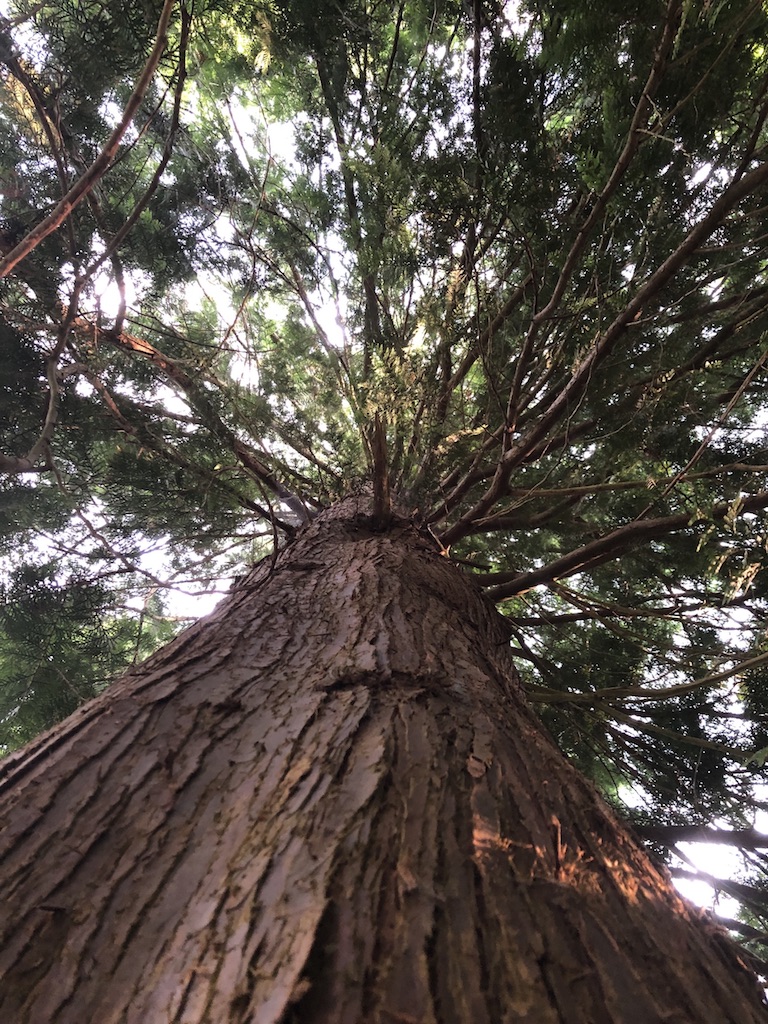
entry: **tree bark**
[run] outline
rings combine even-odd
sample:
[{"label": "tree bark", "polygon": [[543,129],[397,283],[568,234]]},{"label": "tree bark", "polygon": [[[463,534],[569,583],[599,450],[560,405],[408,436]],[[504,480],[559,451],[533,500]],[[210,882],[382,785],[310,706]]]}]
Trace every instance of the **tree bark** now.
[{"label": "tree bark", "polygon": [[759,987],[725,934],[685,902],[588,784],[567,764],[528,709],[515,674],[502,620],[474,586],[405,519],[395,516],[386,532],[375,530],[364,500],[347,499],[306,528],[275,561],[258,565],[217,610],[57,728],[6,762],[0,780],[0,917],[0,1020],[14,1024],[494,1024],[746,1024],[768,1020]]}]

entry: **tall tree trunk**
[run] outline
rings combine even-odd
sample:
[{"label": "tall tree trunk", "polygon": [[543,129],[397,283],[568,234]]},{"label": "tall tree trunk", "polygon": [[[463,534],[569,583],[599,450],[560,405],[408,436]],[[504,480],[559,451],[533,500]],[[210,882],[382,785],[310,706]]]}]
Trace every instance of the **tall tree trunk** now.
[{"label": "tall tree trunk", "polygon": [[0,1019],[8,1024],[289,1024],[406,1024],[615,1024],[747,1024],[768,1019],[757,984],[726,937],[683,901],[587,783],[566,763],[526,707],[511,663],[502,620],[465,577],[402,519],[378,533],[352,498],[321,516],[273,564],[258,565],[216,612],[5,765],[0,784],[1,872]]}]

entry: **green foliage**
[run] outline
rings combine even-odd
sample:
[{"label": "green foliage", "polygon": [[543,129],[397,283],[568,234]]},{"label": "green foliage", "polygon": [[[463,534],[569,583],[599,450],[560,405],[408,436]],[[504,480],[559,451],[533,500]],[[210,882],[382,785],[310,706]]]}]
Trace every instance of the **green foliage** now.
[{"label": "green foliage", "polygon": [[99,693],[114,675],[145,655],[173,634],[169,626],[157,618],[162,609],[155,598],[139,617],[104,615],[111,598],[103,586],[83,578],[62,579],[54,562],[33,566],[27,565],[13,573],[7,582],[0,586],[0,755],[9,752],[67,716],[83,702]]}]

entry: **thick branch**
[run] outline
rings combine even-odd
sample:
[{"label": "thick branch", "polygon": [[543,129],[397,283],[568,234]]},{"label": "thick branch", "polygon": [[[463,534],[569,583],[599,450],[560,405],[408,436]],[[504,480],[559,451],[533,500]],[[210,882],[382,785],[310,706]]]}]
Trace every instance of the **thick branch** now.
[{"label": "thick branch", "polygon": [[673,878],[682,878],[697,881],[704,881],[717,891],[721,891],[749,906],[761,914],[766,914],[766,900],[764,892],[756,886],[741,882],[719,878],[709,873],[697,869],[693,870],[676,867],[671,867],[670,872]]},{"label": "thick branch", "polygon": [[[488,593],[495,601],[523,593],[533,588],[592,568],[616,558],[626,550],[658,537],[664,536],[694,526],[698,518],[688,513],[679,514],[642,521],[633,521],[575,550],[547,565],[527,573],[505,573],[476,576],[478,582],[491,588]],[[762,491],[741,500],[739,509],[740,513],[760,510],[768,507],[768,491]],[[701,515],[698,519],[722,520],[733,511],[733,502],[721,502],[713,507],[706,516]]]},{"label": "thick branch", "polygon": [[59,228],[77,206],[90,192],[107,171],[118,150],[121,141],[143,100],[167,44],[167,31],[175,0],[165,0],[158,25],[154,46],[125,108],[123,116],[100,153],[88,169],[74,184],[50,214],[18,243],[4,259],[0,260],[0,278],[7,276],[42,240]]},{"label": "thick branch", "polygon": [[712,828],[704,825],[679,824],[650,825],[636,825],[635,830],[644,840],[659,842],[669,845],[681,842],[698,842],[722,844],[753,850],[768,848],[768,835],[758,832],[755,828],[733,829]]},{"label": "thick branch", "polygon": [[383,529],[387,527],[391,519],[391,500],[386,429],[386,420],[376,411],[370,433],[369,443],[372,463],[373,503],[372,521],[375,529]]},{"label": "thick branch", "polygon": [[47,467],[43,465],[33,463],[28,459],[24,457],[16,457],[0,453],[0,472],[11,474],[38,473],[44,472]]}]

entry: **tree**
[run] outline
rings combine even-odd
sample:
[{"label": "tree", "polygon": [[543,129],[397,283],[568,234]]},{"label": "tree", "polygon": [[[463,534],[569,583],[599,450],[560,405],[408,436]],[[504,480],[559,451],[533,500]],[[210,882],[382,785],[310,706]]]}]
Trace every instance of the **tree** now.
[{"label": "tree", "polygon": [[761,1021],[766,1015],[756,984],[716,929],[696,918],[528,713],[508,652],[508,630],[475,588],[404,518],[377,523],[369,500],[348,499],[322,515],[272,564],[258,566],[216,613],[71,717],[66,725],[11,758],[6,777],[13,807],[3,862],[12,908],[2,958],[5,1017],[12,1020],[239,1021],[628,1021]]},{"label": "tree", "polygon": [[[170,2],[154,10],[19,5],[3,36],[3,394],[4,546],[10,614],[18,610],[18,581],[40,579],[61,606],[82,590],[63,635],[75,636],[99,603],[119,623],[131,596],[186,577],[212,582],[261,557],[220,609],[4,764],[4,792],[13,809],[3,872],[10,926],[1,946],[7,1013],[21,1020],[762,1020],[759,990],[718,931],[693,915],[576,769],[592,779],[664,857],[690,834],[730,840],[758,865],[764,838],[753,826],[765,749],[764,559],[768,474],[760,431],[764,421],[766,16],[761,4],[545,5],[210,4],[176,9]],[[733,881],[746,905],[740,927],[759,963],[767,910],[758,879]],[[94,656],[127,661],[136,651],[105,638]],[[29,702],[56,691],[57,672],[43,672]],[[18,723],[18,687],[5,698],[4,726]],[[269,130],[289,123],[293,142],[279,152]],[[19,638],[11,636],[0,679],[11,678]],[[561,759],[526,705],[530,701],[572,766]],[[170,552],[160,571],[143,557],[155,545]]]}]

